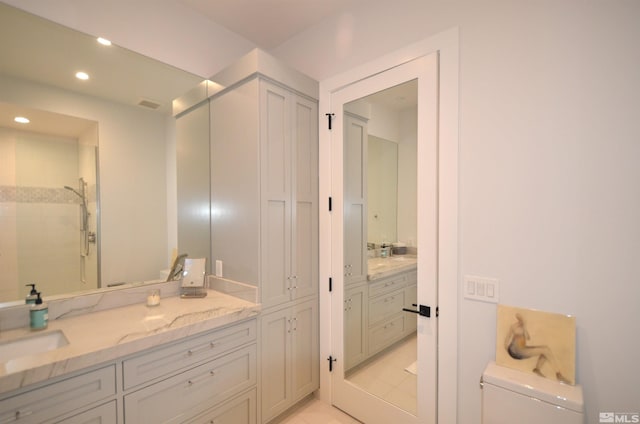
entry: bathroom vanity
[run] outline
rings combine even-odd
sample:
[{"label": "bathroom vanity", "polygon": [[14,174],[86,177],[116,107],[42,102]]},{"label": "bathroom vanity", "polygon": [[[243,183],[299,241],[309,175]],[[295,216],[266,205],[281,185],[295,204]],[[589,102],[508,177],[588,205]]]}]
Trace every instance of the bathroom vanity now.
[{"label": "bathroom vanity", "polygon": [[345,291],[344,303],[345,317],[345,370],[349,370],[415,332],[417,323],[414,315],[403,312],[403,308],[411,306],[417,299],[417,260],[415,256],[399,256],[390,258],[369,258],[367,264],[368,273],[366,281],[350,285]]},{"label": "bathroom vanity", "polygon": [[[136,304],[50,322],[48,332],[61,331],[69,342],[66,346],[5,361],[0,369],[0,422],[49,423],[86,423],[93,422],[116,423],[177,422],[256,423],[257,419],[257,315],[260,309],[259,305],[211,289],[205,299],[182,299],[177,296],[166,298],[156,307]],[[33,336],[25,328],[3,332],[0,336],[2,342]]]}]

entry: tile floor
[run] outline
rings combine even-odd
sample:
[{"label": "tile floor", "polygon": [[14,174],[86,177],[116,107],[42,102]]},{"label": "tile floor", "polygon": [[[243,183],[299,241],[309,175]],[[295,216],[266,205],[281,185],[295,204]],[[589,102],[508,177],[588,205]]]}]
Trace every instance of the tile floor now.
[{"label": "tile floor", "polygon": [[362,424],[357,420],[334,407],[314,398],[310,398],[289,414],[281,419],[277,424]]},{"label": "tile floor", "polygon": [[352,373],[348,376],[348,380],[377,396],[415,415],[417,407],[417,380],[416,375],[409,372],[405,369],[417,360],[417,339],[415,335],[401,342],[392,350],[386,352]]},{"label": "tile floor", "polygon": [[[398,344],[393,350],[386,352],[351,374],[348,379],[379,397],[404,409],[415,414],[416,406],[416,395],[417,385],[416,376],[405,369],[415,361],[417,351],[416,336],[409,338]],[[312,398],[303,403],[278,421],[279,424],[360,424],[360,422],[342,411],[316,399]]]}]

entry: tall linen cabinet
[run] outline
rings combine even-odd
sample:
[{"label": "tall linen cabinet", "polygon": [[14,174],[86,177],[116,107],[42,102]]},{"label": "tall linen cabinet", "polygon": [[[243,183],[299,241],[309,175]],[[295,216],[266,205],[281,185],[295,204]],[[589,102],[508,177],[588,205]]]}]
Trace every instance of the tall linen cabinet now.
[{"label": "tall linen cabinet", "polygon": [[263,310],[260,316],[259,389],[261,423],[268,422],[319,387],[318,282],[318,138],[317,83],[302,74],[286,69],[269,56],[259,51],[255,51],[237,65],[223,72],[214,82],[224,88],[210,98],[211,178],[211,235],[212,269],[222,268],[223,277],[256,286]]}]

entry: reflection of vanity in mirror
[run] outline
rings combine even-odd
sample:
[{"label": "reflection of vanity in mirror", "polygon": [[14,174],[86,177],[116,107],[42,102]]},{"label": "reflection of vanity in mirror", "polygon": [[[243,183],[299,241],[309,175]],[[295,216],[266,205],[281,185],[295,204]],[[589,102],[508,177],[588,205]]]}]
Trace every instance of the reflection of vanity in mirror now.
[{"label": "reflection of vanity in mirror", "polygon": [[411,308],[417,297],[417,198],[416,194],[417,174],[416,148],[417,132],[417,83],[413,81],[371,95],[345,105],[344,134],[344,195],[345,285],[344,308],[345,378],[369,392],[411,413],[416,414],[416,354],[416,315],[404,312],[402,308]]},{"label": "reflection of vanity in mirror", "polygon": [[[25,284],[34,282],[45,297],[118,285],[122,283],[158,280],[161,270],[168,268],[175,241],[175,222],[170,221],[168,210],[174,196],[175,164],[174,120],[171,114],[171,101],[198,84],[203,79],[119,47],[99,44],[95,37],[83,34],[0,3],[0,123],[0,269],[0,303],[22,302],[28,291]],[[91,75],[87,81],[77,80],[73,75],[82,69]],[[29,124],[14,123],[14,116],[28,116]]]}]

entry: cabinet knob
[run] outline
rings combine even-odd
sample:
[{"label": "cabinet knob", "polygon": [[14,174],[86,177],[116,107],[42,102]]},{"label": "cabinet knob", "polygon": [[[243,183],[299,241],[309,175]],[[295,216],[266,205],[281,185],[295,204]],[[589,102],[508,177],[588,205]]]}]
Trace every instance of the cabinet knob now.
[{"label": "cabinet knob", "polygon": [[33,412],[28,410],[22,410],[24,411],[18,410],[15,413],[15,419],[17,420],[22,418],[33,414]]},{"label": "cabinet knob", "polygon": [[189,386],[191,386],[202,380],[203,380],[206,378],[215,376],[215,372],[212,370],[207,374],[205,375],[195,379],[189,380],[187,382]]}]

